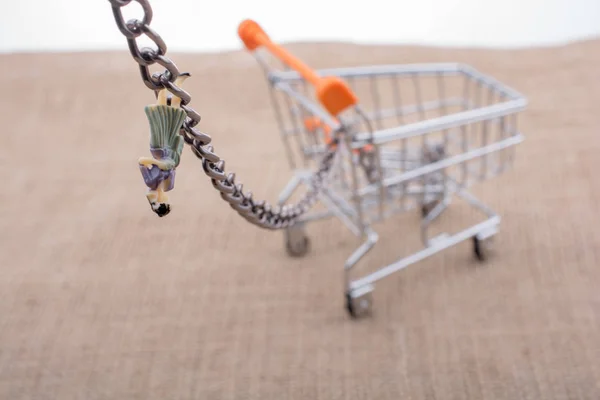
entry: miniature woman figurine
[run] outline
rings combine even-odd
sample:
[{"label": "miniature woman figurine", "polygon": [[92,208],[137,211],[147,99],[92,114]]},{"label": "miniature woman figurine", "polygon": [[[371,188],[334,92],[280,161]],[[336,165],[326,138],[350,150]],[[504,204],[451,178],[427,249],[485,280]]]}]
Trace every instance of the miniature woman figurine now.
[{"label": "miniature woman figurine", "polygon": [[[157,103],[145,107],[145,113],[148,119],[150,127],[150,150],[152,157],[141,157],[138,161],[139,167],[145,183],[148,188],[147,198],[153,211],[160,217],[169,214],[171,207],[166,193],[174,188],[175,173],[180,161],[184,140],[179,132],[187,115],[185,111],[180,107],[181,99],[173,95],[169,105],[167,95],[167,89],[161,89],[158,94]],[[182,82],[191,74],[183,73],[174,81],[179,88]]]}]

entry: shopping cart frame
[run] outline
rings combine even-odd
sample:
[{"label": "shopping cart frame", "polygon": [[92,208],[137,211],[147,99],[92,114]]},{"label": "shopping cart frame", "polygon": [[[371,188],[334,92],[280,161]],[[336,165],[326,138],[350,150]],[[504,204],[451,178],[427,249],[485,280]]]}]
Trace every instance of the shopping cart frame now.
[{"label": "shopping cart frame", "polygon": [[[435,63],[369,66],[321,69],[313,72],[320,77],[335,77],[346,80],[388,77],[416,79],[431,76],[438,78],[457,76],[498,97],[499,101],[493,104],[469,104],[468,95],[461,99],[448,99],[462,104],[464,110],[383,129],[352,129],[359,117],[369,126],[374,124],[376,109],[371,115],[360,108],[360,102],[348,111],[353,117],[333,116],[320,104],[298,90],[297,85],[305,82],[305,77],[296,70],[273,70],[260,52],[253,52],[263,69],[272,93],[282,93],[304,112],[324,122],[332,132],[343,132],[340,152],[351,158],[353,153],[368,146],[374,146],[380,179],[355,185],[349,196],[341,196],[342,190],[336,190],[335,180],[321,190],[318,201],[326,207],[326,212],[310,212],[285,230],[285,243],[288,253],[293,256],[303,256],[309,249],[309,241],[305,231],[306,224],[335,216],[344,223],[353,234],[364,240],[344,262],[344,276],[346,307],[351,316],[356,317],[366,314],[371,310],[372,294],[375,283],[407,267],[467,240],[472,239],[474,255],[482,262],[487,258],[492,238],[498,233],[501,217],[468,191],[470,184],[487,179],[487,176],[470,183],[449,177],[445,172],[449,168],[460,166],[465,169],[468,162],[480,160],[484,164],[490,155],[513,148],[524,140],[524,136],[517,128],[517,114],[526,109],[527,100],[521,93],[468,65],[457,63]],[[361,277],[352,279],[351,271],[376,244],[380,237],[371,226],[396,213],[410,211],[415,205],[420,206],[423,216],[420,229],[423,248]],[[502,138],[456,154],[445,154],[428,160],[425,154],[427,136],[435,132],[445,132],[443,152],[447,149],[448,132],[457,132],[479,123],[485,128],[491,124],[501,124]],[[453,197],[458,197],[481,212],[486,219],[454,233],[444,233],[429,238],[429,227],[452,202]],[[382,153],[387,144],[423,138],[421,164],[386,176]],[[310,187],[313,173],[310,168],[299,167],[291,162],[295,173],[280,195],[279,205],[283,206],[301,186]],[[410,197],[406,184],[421,182],[412,195],[419,199],[411,205],[385,210],[384,204],[391,189],[402,186],[399,196]],[[273,95],[273,105],[286,151],[290,151],[288,137],[290,130],[284,123],[283,107]],[[418,104],[404,107],[399,113],[404,116],[414,112],[449,106],[439,99],[438,104]],[[304,151],[304,160],[318,160],[327,143],[312,147],[312,153]],[[365,198],[372,195],[377,199],[371,207],[376,211],[372,217],[365,217]],[[494,176],[506,171],[515,157],[513,152],[512,159],[504,162]],[[360,167],[354,162],[350,162],[355,184]],[[431,187],[438,188],[433,191],[434,201],[427,200]],[[292,129],[292,134],[298,134],[298,129]],[[428,181],[431,176],[435,178],[433,183]],[[402,155],[408,153],[404,147]]]}]

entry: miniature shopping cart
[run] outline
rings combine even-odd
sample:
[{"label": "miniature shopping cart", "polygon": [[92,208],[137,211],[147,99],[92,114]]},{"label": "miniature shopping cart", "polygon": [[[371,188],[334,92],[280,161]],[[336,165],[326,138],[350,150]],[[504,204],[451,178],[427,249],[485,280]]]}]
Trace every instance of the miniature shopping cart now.
[{"label": "miniature shopping cart", "polygon": [[[319,192],[318,200],[323,209],[316,208],[285,230],[285,245],[290,256],[303,256],[307,251],[310,243],[305,232],[305,224],[332,216],[338,218],[356,235],[365,240],[347,259],[344,266],[346,307],[351,316],[356,317],[369,311],[374,283],[406,267],[466,240],[472,240],[474,255],[483,262],[490,251],[489,242],[499,229],[500,217],[467,191],[472,185],[503,173],[513,165],[515,148],[524,138],[517,128],[517,114],[526,108],[526,99],[514,90],[466,65],[458,64],[383,65],[379,66],[313,70],[272,41],[255,22],[247,20],[240,25],[239,34],[245,45],[254,55],[266,73],[285,150],[295,174],[280,196],[280,205],[286,204],[301,187],[311,188],[315,170],[331,145],[336,147],[335,159],[327,180]],[[351,278],[353,269],[378,241],[378,235],[371,226],[395,214],[411,210],[420,212],[420,234],[423,245],[422,249],[360,278]],[[455,233],[443,233],[430,238],[430,226],[457,196],[487,217]]]}]

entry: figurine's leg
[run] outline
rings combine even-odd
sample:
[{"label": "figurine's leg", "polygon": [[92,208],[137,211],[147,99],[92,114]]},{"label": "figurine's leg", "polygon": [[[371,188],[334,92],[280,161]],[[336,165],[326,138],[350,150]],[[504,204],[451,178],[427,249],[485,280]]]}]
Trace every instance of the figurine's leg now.
[{"label": "figurine's leg", "polygon": [[[183,73],[178,77],[176,78],[175,83],[177,86],[181,87],[183,82],[191,75],[188,73]],[[174,96],[173,96],[171,100],[171,106],[176,108],[180,107],[181,101],[180,97]]]},{"label": "figurine's leg", "polygon": [[162,88],[158,93],[157,100],[157,104],[160,105],[167,105],[167,96],[168,92],[167,89]]},{"label": "figurine's leg", "polygon": [[[163,88],[158,92],[157,101],[157,105],[167,105],[168,95],[168,90]],[[178,77],[177,77],[174,83],[179,87],[181,87],[183,82],[191,75],[188,73],[183,73]],[[173,96],[171,100],[170,106],[177,108],[181,105],[181,100],[178,96]]]}]

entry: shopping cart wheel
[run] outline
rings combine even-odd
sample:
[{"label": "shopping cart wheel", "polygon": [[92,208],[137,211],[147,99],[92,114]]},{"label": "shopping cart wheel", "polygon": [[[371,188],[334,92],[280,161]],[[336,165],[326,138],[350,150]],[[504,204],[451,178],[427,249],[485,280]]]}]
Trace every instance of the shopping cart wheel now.
[{"label": "shopping cart wheel", "polygon": [[285,242],[286,250],[289,255],[293,257],[301,257],[307,254],[309,250],[310,246],[310,240],[306,234],[304,228],[303,224],[298,224],[291,227],[285,229]]},{"label": "shopping cart wheel", "polygon": [[493,241],[493,237],[489,237],[484,239],[479,238],[475,235],[473,238],[473,250],[476,257],[479,261],[486,261],[489,257],[492,250]]},{"label": "shopping cart wheel", "polygon": [[362,317],[370,313],[372,308],[372,287],[368,286],[358,290],[350,291],[346,293],[346,308],[349,314],[353,318],[357,318]]}]

